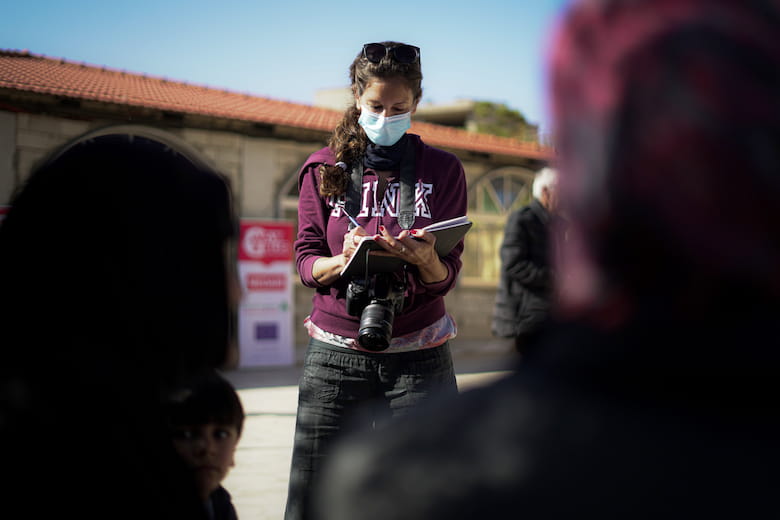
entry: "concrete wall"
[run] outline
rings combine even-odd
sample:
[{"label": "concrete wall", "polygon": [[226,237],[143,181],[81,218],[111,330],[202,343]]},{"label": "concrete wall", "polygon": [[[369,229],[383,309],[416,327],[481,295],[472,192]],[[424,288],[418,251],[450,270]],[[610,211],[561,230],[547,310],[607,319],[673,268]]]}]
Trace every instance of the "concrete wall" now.
[{"label": "concrete wall", "polygon": [[[308,155],[323,145],[315,142],[307,143],[293,142],[276,139],[250,137],[231,132],[195,129],[167,129],[168,133],[185,141],[201,152],[215,167],[229,178],[235,195],[238,213],[242,216],[270,218],[275,216],[279,189],[290,176],[294,174]],[[43,115],[0,111],[0,204],[7,204],[17,186],[25,180],[36,163],[50,153],[70,140],[92,130],[111,125],[112,121],[80,121]]]},{"label": "concrete wall", "polygon": [[240,190],[239,210],[242,217],[255,218],[265,218],[277,216],[280,191],[291,176],[295,176],[306,158],[313,152],[322,147],[321,143],[303,143],[269,139],[260,140],[247,138],[244,143],[242,184]]},{"label": "concrete wall", "polygon": [[0,204],[8,204],[15,189],[25,180],[36,163],[55,149],[75,137],[89,130],[91,125],[84,122],[33,114],[4,112],[0,110]]},{"label": "concrete wall", "polygon": [[10,198],[15,187],[17,174],[15,165],[16,159],[16,118],[14,114],[6,112],[0,112],[0,205],[6,204]]}]

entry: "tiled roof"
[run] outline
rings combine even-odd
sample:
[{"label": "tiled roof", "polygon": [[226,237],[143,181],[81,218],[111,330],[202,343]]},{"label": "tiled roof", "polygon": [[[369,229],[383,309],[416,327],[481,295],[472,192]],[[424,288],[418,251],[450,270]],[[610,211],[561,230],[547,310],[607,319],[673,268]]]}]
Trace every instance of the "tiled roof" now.
[{"label": "tiled roof", "polygon": [[[54,58],[22,51],[0,50],[0,88],[131,106],[270,124],[330,132],[340,120],[342,113],[333,110],[288,102],[152,76]],[[537,159],[550,159],[551,149],[532,143],[525,143],[518,140],[469,132],[459,129],[426,123],[414,122],[410,131],[420,135],[428,144],[456,149]]]}]

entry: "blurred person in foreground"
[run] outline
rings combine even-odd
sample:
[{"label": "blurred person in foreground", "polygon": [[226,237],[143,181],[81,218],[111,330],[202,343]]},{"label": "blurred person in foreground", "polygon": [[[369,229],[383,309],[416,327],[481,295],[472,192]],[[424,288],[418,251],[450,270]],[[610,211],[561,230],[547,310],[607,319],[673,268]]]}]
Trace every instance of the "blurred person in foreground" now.
[{"label": "blurred person in foreground", "polygon": [[236,233],[228,182],[183,143],[171,142],[150,128],[127,126],[94,131],[66,145],[36,167],[12,203],[12,208],[0,228],[0,438],[7,451],[2,461],[13,478],[2,487],[3,506],[22,505],[27,519],[73,515],[79,518],[176,519],[206,518],[195,482],[174,450],[164,411],[164,397],[182,381],[224,363],[231,339],[230,317],[236,298],[228,261],[229,243]]},{"label": "blurred person in foreground", "polygon": [[523,354],[529,344],[533,344],[535,337],[542,332],[549,316],[553,284],[552,267],[553,243],[550,237],[552,224],[557,210],[557,171],[547,166],[535,174],[532,186],[532,199],[529,204],[511,213],[507,221],[500,250],[501,266],[501,275],[497,292],[492,327],[493,334],[499,337],[513,338],[516,352]]},{"label": "blurred person in foreground", "polygon": [[424,410],[380,435],[349,438],[335,454],[320,483],[319,511],[323,519],[540,518],[778,518],[780,412],[776,400],[780,362],[777,334],[780,311],[780,68],[780,2],[772,0],[737,2],[729,0],[604,1],[575,3],[564,18],[551,55],[551,82],[559,161],[561,207],[571,219],[560,259],[555,324],[509,378]]}]

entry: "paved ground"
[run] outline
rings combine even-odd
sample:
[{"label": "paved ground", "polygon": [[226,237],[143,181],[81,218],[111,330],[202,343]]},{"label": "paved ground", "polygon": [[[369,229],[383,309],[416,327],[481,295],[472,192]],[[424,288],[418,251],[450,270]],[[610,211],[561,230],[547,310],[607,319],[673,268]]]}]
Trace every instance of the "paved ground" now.
[{"label": "paved ground", "polygon": [[[297,384],[300,373],[300,365],[291,367],[245,369],[228,372],[224,374],[237,388],[247,415],[244,430],[236,455],[236,465],[223,484],[232,495],[240,520],[282,520],[286,496],[297,402]],[[462,390],[485,384],[505,375],[513,360],[510,354],[474,355],[455,356],[454,361],[459,387]]]}]

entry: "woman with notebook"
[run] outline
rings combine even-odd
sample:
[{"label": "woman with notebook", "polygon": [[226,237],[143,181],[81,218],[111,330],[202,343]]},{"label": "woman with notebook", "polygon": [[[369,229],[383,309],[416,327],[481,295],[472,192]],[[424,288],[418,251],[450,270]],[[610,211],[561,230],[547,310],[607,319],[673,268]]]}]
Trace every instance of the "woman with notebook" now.
[{"label": "woman with notebook", "polygon": [[[456,325],[445,309],[444,297],[453,287],[461,267],[462,239],[443,257],[436,252],[434,233],[421,229],[431,224],[464,216],[467,209],[465,173],[459,160],[453,155],[425,144],[417,135],[406,133],[422,94],[420,49],[397,41],[365,44],[349,68],[353,100],[331,137],[328,146],[312,154],[300,170],[299,226],[295,248],[297,269],[304,285],[315,289],[312,311],[304,323],[311,337],[305,359],[301,383],[286,518],[306,518],[311,486],[333,439],[347,423],[356,428],[378,427],[438,393],[457,391],[448,340],[456,336]],[[368,236],[383,248],[368,257],[359,275],[342,276],[342,272],[361,241]],[[403,266],[387,273],[378,258],[397,257]]]}]

